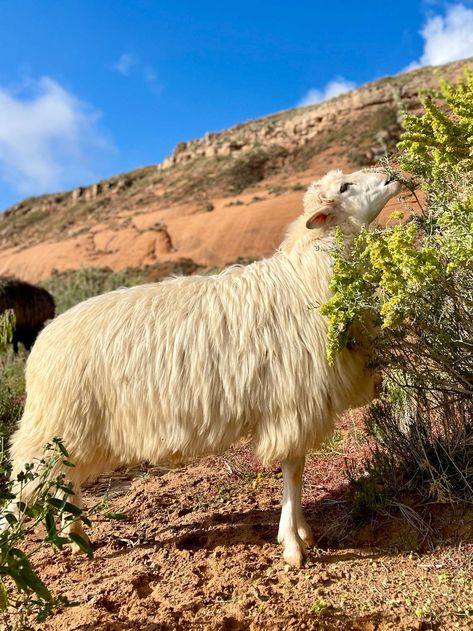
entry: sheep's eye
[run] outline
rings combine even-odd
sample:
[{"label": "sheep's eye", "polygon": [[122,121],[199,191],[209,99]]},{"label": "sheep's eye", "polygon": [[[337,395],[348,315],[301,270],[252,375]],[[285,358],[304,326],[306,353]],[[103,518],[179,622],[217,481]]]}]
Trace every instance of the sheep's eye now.
[{"label": "sheep's eye", "polygon": [[346,183],[342,183],[340,187],[340,191],[338,192],[342,193],[346,192],[351,185],[353,184],[349,182],[344,182]]}]

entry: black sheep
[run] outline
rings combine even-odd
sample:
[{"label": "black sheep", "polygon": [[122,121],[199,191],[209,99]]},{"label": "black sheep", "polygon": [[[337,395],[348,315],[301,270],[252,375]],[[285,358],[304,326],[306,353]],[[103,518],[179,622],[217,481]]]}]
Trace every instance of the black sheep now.
[{"label": "black sheep", "polygon": [[53,297],[44,289],[14,278],[0,278],[0,314],[11,308],[14,312],[16,322],[13,336],[13,346],[15,353],[18,352],[18,345],[20,341],[29,352],[46,320],[53,318],[55,314],[55,303]]}]

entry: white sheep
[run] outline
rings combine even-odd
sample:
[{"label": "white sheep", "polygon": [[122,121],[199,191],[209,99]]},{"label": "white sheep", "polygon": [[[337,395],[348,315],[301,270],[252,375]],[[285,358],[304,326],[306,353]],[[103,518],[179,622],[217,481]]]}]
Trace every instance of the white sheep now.
[{"label": "white sheep", "polygon": [[[14,473],[42,454],[43,446],[55,436],[62,438],[76,467],[65,471],[75,490],[73,501],[80,506],[80,484],[106,470],[142,462],[180,461],[195,456],[219,453],[243,437],[251,437],[256,455],[265,463],[280,459],[285,484],[278,537],[287,563],[299,567],[313,538],[301,507],[301,484],[306,450],[317,448],[333,430],[335,417],[348,408],[369,402],[373,395],[373,376],[366,368],[366,358],[361,351],[345,349],[331,368],[326,361],[326,321],[317,308],[330,297],[331,251],[337,225],[349,242],[363,226],[370,223],[401,186],[380,172],[361,171],[347,175],[335,170],[310,186],[304,198],[304,215],[297,221],[279,250],[271,257],[244,267],[234,266],[217,275],[182,278],[115,291],[82,302],[50,323],[38,338],[26,365],[27,400],[23,416],[10,444]],[[79,520],[69,528],[86,538]]]}]

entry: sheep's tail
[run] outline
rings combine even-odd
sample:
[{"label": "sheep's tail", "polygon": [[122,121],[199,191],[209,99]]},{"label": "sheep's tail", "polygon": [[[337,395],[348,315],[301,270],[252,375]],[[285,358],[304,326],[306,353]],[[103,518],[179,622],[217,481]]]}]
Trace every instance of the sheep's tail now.
[{"label": "sheep's tail", "polygon": [[34,464],[42,458],[45,447],[48,441],[43,435],[40,424],[34,422],[33,414],[25,409],[22,417],[16,430],[12,435],[10,439],[10,448],[9,452],[12,465],[12,478],[16,478],[25,468],[28,464]]}]

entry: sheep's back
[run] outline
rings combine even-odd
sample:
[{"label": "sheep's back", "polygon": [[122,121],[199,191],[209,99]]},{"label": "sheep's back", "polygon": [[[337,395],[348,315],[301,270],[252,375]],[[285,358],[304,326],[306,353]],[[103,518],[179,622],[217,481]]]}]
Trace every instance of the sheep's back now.
[{"label": "sheep's back", "polygon": [[221,451],[242,436],[253,435],[259,457],[267,461],[315,446],[332,430],[334,416],[345,403],[348,387],[356,386],[356,365],[348,370],[328,367],[325,357],[326,324],[297,278],[295,283],[290,268],[274,260],[216,277],[191,277],[117,291],[86,301],[57,318],[40,334],[27,365],[27,414],[51,433],[62,436],[69,447],[74,443],[99,445],[113,462],[170,459]]}]

